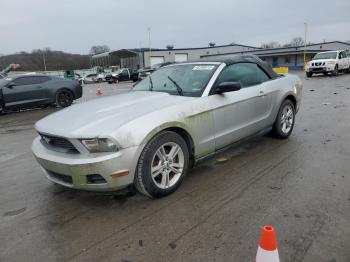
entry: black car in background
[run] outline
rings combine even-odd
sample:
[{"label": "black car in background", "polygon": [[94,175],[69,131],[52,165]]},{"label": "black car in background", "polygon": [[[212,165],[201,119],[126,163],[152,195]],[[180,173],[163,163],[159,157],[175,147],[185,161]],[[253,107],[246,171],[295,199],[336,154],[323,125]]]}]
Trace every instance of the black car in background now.
[{"label": "black car in background", "polygon": [[115,83],[118,81],[128,81],[133,80],[131,81],[136,82],[138,79],[138,72],[135,70],[127,68],[122,68],[117,71],[110,74],[108,74],[105,76],[105,80],[110,84]]},{"label": "black car in background", "polygon": [[162,63],[156,64],[150,67],[146,67],[138,71],[138,77],[140,81],[155,71],[162,67],[172,64],[174,64],[174,62],[166,62]]},{"label": "black car in background", "polygon": [[55,104],[61,107],[66,107],[71,105],[74,100],[80,98],[82,95],[82,87],[77,80],[70,80],[52,76],[34,74],[36,75],[25,75],[7,76],[0,80],[0,112],[6,109],[15,109],[30,108],[39,106],[43,106]]}]

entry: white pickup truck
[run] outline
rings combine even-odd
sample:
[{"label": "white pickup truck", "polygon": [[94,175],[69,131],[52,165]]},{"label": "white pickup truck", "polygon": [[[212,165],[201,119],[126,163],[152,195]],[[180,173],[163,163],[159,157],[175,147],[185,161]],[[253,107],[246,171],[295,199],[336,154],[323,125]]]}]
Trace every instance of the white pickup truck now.
[{"label": "white pickup truck", "polygon": [[326,75],[330,73],[335,76],[337,75],[339,71],[344,71],[350,74],[350,59],[346,51],[342,50],[334,51],[323,52],[317,53],[311,61],[307,63],[306,68],[306,73],[307,77],[312,77],[312,75],[318,73],[322,73]]}]

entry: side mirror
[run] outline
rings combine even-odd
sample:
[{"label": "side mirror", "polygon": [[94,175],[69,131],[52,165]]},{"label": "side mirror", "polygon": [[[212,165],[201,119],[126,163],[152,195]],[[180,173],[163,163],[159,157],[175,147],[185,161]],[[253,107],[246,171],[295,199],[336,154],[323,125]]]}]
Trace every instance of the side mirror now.
[{"label": "side mirror", "polygon": [[9,83],[6,87],[11,89],[15,86],[17,85],[14,83]]},{"label": "side mirror", "polygon": [[227,92],[237,91],[241,89],[241,85],[240,82],[222,82],[217,86],[215,87],[214,92],[216,94],[221,94]]}]

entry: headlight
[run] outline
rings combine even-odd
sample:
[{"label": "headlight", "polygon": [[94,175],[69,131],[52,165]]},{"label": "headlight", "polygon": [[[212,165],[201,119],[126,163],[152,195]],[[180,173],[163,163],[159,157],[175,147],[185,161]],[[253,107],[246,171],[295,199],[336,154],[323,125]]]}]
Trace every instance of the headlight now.
[{"label": "headlight", "polygon": [[105,152],[117,152],[118,150],[117,146],[109,139],[105,138],[96,138],[92,139],[82,139],[80,140],[81,142],[87,149],[90,153]]},{"label": "headlight", "polygon": [[327,64],[335,64],[337,62],[333,61],[327,61]]}]

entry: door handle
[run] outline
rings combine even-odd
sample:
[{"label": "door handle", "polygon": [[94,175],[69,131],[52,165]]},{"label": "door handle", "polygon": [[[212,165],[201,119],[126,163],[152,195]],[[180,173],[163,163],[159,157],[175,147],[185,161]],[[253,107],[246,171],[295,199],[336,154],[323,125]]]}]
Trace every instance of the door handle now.
[{"label": "door handle", "polygon": [[261,90],[260,89],[258,97],[265,97],[266,96],[264,92]]}]

